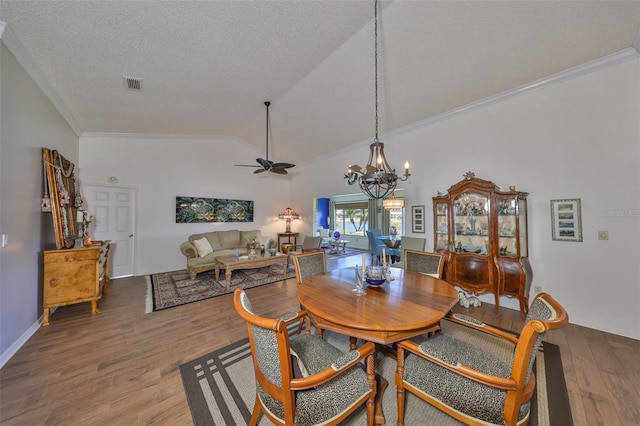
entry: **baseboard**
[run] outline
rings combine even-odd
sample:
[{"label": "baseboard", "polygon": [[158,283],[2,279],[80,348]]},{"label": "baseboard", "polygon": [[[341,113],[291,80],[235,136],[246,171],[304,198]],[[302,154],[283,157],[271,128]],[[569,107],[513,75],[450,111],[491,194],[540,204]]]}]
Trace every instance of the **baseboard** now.
[{"label": "baseboard", "polygon": [[9,348],[0,355],[0,370],[17,352],[37,331],[41,326],[43,322],[43,317],[41,316],[38,320],[23,333]]}]

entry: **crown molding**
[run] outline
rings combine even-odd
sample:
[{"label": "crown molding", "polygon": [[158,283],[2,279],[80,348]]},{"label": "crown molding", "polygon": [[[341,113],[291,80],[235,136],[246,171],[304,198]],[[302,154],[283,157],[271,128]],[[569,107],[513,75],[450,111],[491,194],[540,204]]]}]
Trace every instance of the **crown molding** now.
[{"label": "crown molding", "polygon": [[[451,118],[460,114],[478,109],[537,90],[541,89],[622,63],[631,60],[640,58],[640,30],[632,47],[627,48],[606,56],[549,76],[544,78],[486,98],[471,103],[413,123],[404,126],[391,131],[379,134],[381,141]],[[309,164],[344,153],[363,146],[369,146],[372,142],[371,138],[357,143],[300,163],[300,165]]]},{"label": "crown molding", "polygon": [[[628,61],[635,59],[640,58],[639,51],[634,48],[627,48],[603,57],[549,76],[544,78],[515,88],[471,103],[422,120],[418,121],[383,134],[380,139],[389,138],[445,120],[457,115],[485,107],[491,104],[498,103],[530,92],[548,87]],[[640,42],[637,37],[636,41]]]},{"label": "crown molding", "polygon": [[75,118],[57,93],[49,83],[40,70],[10,29],[4,22],[1,31],[0,36],[3,43],[40,89],[67,123],[75,134],[80,138],[81,132],[80,127]]}]

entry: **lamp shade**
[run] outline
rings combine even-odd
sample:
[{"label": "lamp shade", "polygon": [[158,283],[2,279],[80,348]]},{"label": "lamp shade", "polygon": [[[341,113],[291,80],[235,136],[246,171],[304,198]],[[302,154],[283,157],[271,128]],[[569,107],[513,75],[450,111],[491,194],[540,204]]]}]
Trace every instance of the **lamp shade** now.
[{"label": "lamp shade", "polygon": [[388,198],[383,200],[383,207],[388,210],[393,210],[400,209],[404,208],[404,199],[398,198],[395,197],[395,194],[393,194]]}]

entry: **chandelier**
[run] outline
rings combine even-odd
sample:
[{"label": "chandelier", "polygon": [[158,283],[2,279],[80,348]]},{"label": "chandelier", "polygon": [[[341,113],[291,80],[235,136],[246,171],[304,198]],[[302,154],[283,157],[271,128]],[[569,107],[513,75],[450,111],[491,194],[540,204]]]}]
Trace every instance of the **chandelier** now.
[{"label": "chandelier", "polygon": [[347,172],[344,177],[348,185],[352,185],[358,183],[363,193],[374,199],[383,199],[392,194],[397,184],[398,180],[405,181],[411,176],[409,172],[409,164],[405,161],[403,177],[398,177],[394,169],[390,168],[384,153],[384,143],[379,141],[378,132],[378,29],[377,10],[378,0],[374,1],[374,28],[375,50],[375,136],[374,141],[370,146],[370,153],[367,165],[363,168],[357,165],[349,165]]},{"label": "chandelier", "polygon": [[394,193],[392,193],[390,197],[383,200],[383,208],[387,210],[399,210],[403,208],[404,208],[404,199],[398,198],[396,198]]}]

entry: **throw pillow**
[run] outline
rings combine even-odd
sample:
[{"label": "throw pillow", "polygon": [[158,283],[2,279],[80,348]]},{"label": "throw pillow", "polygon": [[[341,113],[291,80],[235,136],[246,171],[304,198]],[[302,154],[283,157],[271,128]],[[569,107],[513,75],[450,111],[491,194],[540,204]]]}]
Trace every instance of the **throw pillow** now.
[{"label": "throw pillow", "polygon": [[199,257],[204,257],[209,254],[213,252],[211,245],[207,239],[207,238],[203,237],[203,238],[196,240],[193,242],[196,248]]}]

